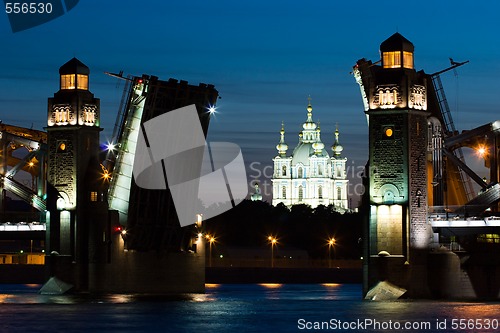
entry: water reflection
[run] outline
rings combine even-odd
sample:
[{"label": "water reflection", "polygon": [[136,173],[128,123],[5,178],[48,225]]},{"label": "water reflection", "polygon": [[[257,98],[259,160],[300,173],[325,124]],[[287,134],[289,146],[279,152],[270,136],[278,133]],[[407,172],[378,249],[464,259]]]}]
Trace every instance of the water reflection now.
[{"label": "water reflection", "polygon": [[[206,286],[206,294],[190,294],[175,297],[127,294],[47,296],[38,294],[35,286],[10,286],[0,285],[0,304],[16,304],[16,306],[0,306],[0,315],[3,331],[135,331],[196,332],[290,332],[297,331],[297,321],[300,317],[310,321],[327,321],[335,319],[343,322],[370,319],[381,321],[418,322],[431,322],[434,328],[430,332],[456,332],[450,328],[452,318],[497,318],[500,311],[500,303],[422,301],[406,300],[387,302],[376,302],[362,301],[362,285],[334,284],[302,285],[280,284],[241,285],[211,284]],[[447,330],[435,330],[437,321],[447,320],[448,325]],[[56,304],[49,307],[45,304]]]},{"label": "water reflection", "polygon": [[277,289],[282,287],[283,285],[284,284],[272,283],[262,283],[258,285],[268,289]]},{"label": "water reflection", "polygon": [[222,285],[218,284],[214,284],[206,283],[205,286],[206,289],[211,289],[218,288]]}]

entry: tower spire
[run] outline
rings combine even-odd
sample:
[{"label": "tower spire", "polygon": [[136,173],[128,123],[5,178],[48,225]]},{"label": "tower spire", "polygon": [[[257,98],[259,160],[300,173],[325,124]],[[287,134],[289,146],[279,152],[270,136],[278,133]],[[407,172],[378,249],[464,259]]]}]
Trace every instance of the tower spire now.
[{"label": "tower spire", "polygon": [[[307,111],[307,119],[306,121],[303,125],[303,129],[302,134],[303,134],[301,142],[311,143],[316,141],[316,131],[315,131],[317,127],[316,123],[313,122],[312,115],[312,111],[313,109],[311,103],[311,98],[309,95],[308,100],[308,104],[306,109]],[[300,140],[300,135],[299,137],[299,142]]]},{"label": "tower spire", "polygon": [[285,142],[285,137],[284,139],[285,134],[284,123],[282,120],[282,126],[280,132],[280,140],[276,148],[278,150],[279,156],[283,156],[282,157],[286,156],[286,152],[288,148],[288,146]]},{"label": "tower spire", "polygon": [[311,102],[311,97],[309,94],[308,98],[307,113],[307,121],[305,122],[313,122],[312,117],[312,110],[313,110]]},{"label": "tower spire", "polygon": [[335,141],[331,148],[334,153],[334,155],[338,156],[342,154],[343,148],[339,141],[339,137],[338,122],[336,125],[336,129],[334,133],[335,139]]}]

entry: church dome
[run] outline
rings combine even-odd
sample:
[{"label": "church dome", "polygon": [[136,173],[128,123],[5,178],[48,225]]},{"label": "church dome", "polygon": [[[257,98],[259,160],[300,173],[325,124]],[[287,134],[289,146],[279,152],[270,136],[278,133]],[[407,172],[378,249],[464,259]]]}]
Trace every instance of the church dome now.
[{"label": "church dome", "polygon": [[[292,154],[292,165],[296,165],[300,163],[304,165],[309,165],[309,158],[314,155],[315,155],[314,143],[306,143],[302,142],[295,148]],[[328,153],[327,152],[323,147],[321,150],[321,154],[318,155],[320,156],[324,156],[329,157]]]},{"label": "church dome", "polygon": [[324,148],[324,144],[321,142],[316,142],[312,144],[313,149],[316,151],[322,151]]},{"label": "church dome", "polygon": [[286,156],[286,152],[288,149],[288,145],[285,143],[284,138],[285,132],[284,127],[284,123],[282,123],[282,127],[280,133],[280,142],[277,144],[276,149],[277,149],[280,156]]},{"label": "church dome", "polygon": [[343,146],[339,144],[334,144],[332,147],[332,149],[335,154],[335,155],[339,155],[341,154],[343,150]]},{"label": "church dome", "polygon": [[341,155],[341,154],[343,150],[343,146],[340,144],[339,139],[339,134],[338,125],[334,134],[335,136],[335,141],[331,148],[335,156],[336,155]]},{"label": "church dome", "polygon": [[262,201],[262,196],[261,192],[259,188],[259,186],[257,183],[254,185],[255,193],[251,195],[251,201]]}]

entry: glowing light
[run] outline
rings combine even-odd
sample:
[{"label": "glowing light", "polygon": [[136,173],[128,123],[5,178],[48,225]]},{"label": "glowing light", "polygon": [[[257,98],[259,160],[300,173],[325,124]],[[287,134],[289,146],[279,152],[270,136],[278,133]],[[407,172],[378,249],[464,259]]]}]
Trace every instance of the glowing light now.
[{"label": "glowing light", "polygon": [[480,157],[484,157],[486,155],[487,151],[487,149],[483,146],[482,145],[478,147],[476,151],[477,153]]},{"label": "glowing light", "polygon": [[328,245],[331,246],[333,246],[334,245],[336,241],[335,238],[330,238],[328,241]]},{"label": "glowing light", "polygon": [[107,143],[106,146],[106,150],[109,151],[114,151],[116,147],[115,144],[111,143]]},{"label": "glowing light", "polygon": [[59,150],[63,151],[67,148],[66,147],[65,143],[61,143],[59,146]]},{"label": "glowing light", "polygon": [[389,128],[385,129],[385,134],[387,137],[391,137],[393,135],[393,131],[392,128]]},{"label": "glowing light", "polygon": [[102,164],[100,164],[101,168],[103,172],[102,174],[102,178],[106,181],[110,179],[111,177],[111,176],[106,167]]},{"label": "glowing light", "polygon": [[268,236],[268,241],[273,245],[274,245],[278,243],[278,239],[276,237],[272,236]]},{"label": "glowing light", "polygon": [[198,233],[198,238],[200,238],[204,235],[202,233]]},{"label": "glowing light", "polygon": [[212,115],[216,113],[216,107],[214,106],[209,106],[208,109],[208,113],[209,111],[210,115]]},{"label": "glowing light", "polygon": [[29,167],[33,167],[34,166],[34,162],[31,161],[28,163]]},{"label": "glowing light", "polygon": [[126,231],[125,229],[121,231],[122,236],[123,235],[126,235],[127,233],[127,229]]}]

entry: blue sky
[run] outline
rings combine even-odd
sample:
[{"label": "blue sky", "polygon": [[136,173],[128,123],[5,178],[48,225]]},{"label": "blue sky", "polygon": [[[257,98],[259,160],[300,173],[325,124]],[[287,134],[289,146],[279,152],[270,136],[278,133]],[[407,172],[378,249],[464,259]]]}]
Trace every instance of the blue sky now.
[{"label": "blue sky", "polygon": [[[496,99],[500,86],[499,2],[495,1],[476,2],[473,6],[465,6],[453,1],[389,2],[358,1],[352,5],[342,1],[178,1],[112,1],[82,0],[76,7],[65,15],[48,23],[22,32],[12,33],[6,15],[0,13],[0,35],[3,41],[0,56],[0,118],[6,123],[40,129],[46,125],[46,99],[58,90],[58,68],[74,55],[91,68],[90,90],[101,99],[103,141],[111,135],[122,92],[117,80],[104,75],[104,71],[117,72],[122,70],[129,75],[153,74],[165,80],[171,77],[197,84],[202,82],[215,84],[222,97],[218,102],[219,112],[211,124],[209,138],[213,141],[231,141],[241,145],[247,165],[253,162],[269,165],[275,155],[281,121],[285,121],[287,144],[293,148],[306,113],[307,96],[311,94],[315,120],[321,120],[322,140],[328,148],[333,142],[333,132],[338,122],[345,155],[354,166],[364,165],[367,158],[367,129],[359,89],[350,72],[356,61],[363,57],[375,61],[379,59],[378,49],[381,42],[397,31],[415,44],[415,67],[430,73],[449,67],[449,56],[458,61],[471,60],[458,70],[458,78],[451,71],[441,76],[457,128],[468,129],[500,118]],[[249,170],[249,176],[256,176],[256,172]]]}]

